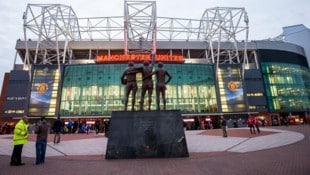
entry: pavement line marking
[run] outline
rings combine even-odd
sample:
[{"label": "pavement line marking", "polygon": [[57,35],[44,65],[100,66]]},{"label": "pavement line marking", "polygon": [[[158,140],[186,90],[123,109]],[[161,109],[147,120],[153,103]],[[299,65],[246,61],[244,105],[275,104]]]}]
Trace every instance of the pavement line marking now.
[{"label": "pavement line marking", "polygon": [[47,144],[49,147],[58,152],[64,155],[64,156],[68,156],[68,155],[61,151],[57,149],[49,144]]},{"label": "pavement line marking", "polygon": [[248,138],[240,142],[239,143],[232,146],[226,149],[225,151],[228,151],[234,148],[235,147],[236,147],[250,140],[252,138]]}]

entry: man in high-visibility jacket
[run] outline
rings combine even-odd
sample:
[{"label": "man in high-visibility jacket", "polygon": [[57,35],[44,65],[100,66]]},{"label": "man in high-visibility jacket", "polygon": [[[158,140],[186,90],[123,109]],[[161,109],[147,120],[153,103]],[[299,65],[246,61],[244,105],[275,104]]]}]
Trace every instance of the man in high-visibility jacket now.
[{"label": "man in high-visibility jacket", "polygon": [[13,152],[11,157],[11,161],[10,165],[13,166],[17,166],[24,165],[26,164],[21,162],[22,149],[24,144],[28,143],[28,118],[27,116],[23,116],[21,120],[17,123],[14,130],[13,145],[14,145]]}]

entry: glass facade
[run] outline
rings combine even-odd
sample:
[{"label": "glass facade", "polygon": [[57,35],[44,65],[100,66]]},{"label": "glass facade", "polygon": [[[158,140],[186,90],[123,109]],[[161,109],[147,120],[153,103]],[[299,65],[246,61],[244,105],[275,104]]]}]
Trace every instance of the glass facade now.
[{"label": "glass facade", "polygon": [[[64,67],[62,91],[60,109],[61,116],[97,116],[110,115],[112,111],[119,111],[124,109],[124,92],[125,86],[121,84],[120,78],[127,64],[89,64],[85,65],[68,65]],[[218,112],[214,76],[213,65],[183,64],[165,64],[164,68],[172,75],[172,79],[167,86],[166,95],[166,104],[167,110],[177,109],[181,109],[182,113]],[[141,73],[137,73],[138,90],[136,96],[136,103],[135,110],[139,109],[139,105],[142,82]],[[155,97],[155,89],[153,92],[151,109],[156,110]],[[148,106],[148,100],[144,100],[144,107]],[[131,106],[131,94],[128,101],[128,106]],[[139,68],[142,64],[134,65]],[[152,77],[155,85],[156,78]]]},{"label": "glass facade", "polygon": [[308,69],[304,67],[298,65],[273,62],[265,62],[261,64],[262,70],[266,91],[269,108],[270,112],[293,111],[307,111],[310,105],[310,74]]}]

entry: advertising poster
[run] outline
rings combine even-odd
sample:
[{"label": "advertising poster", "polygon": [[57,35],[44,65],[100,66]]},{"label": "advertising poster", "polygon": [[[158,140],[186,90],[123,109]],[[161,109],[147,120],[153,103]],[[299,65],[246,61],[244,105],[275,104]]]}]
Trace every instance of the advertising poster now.
[{"label": "advertising poster", "polygon": [[54,116],[56,111],[56,107],[57,95],[59,83],[59,75],[57,67],[53,66],[54,67],[41,66],[37,66],[34,68],[34,72],[32,81],[30,98],[29,111],[29,115],[32,116]]},{"label": "advertising poster", "polygon": [[244,92],[242,83],[241,70],[239,67],[233,67],[227,66],[229,67],[219,68],[218,77],[220,92],[221,103],[223,112],[238,112],[245,111],[246,107],[244,97]]}]

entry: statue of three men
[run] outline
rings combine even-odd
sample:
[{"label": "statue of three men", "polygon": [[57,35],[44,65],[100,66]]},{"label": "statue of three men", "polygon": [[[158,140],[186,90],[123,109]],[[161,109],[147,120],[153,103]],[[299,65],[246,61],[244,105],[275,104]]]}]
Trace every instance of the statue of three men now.
[{"label": "statue of three men", "polygon": [[[125,99],[124,110],[127,111],[128,99],[131,91],[132,93],[132,103],[131,110],[134,111],[135,102],[135,98],[137,90],[136,73],[142,72],[142,87],[140,103],[140,110],[143,110],[144,100],[144,98],[147,90],[148,93],[148,110],[152,109],[151,108],[151,98],[153,90],[153,84],[152,75],[156,75],[156,98],[157,110],[160,110],[160,95],[162,96],[163,102],[163,109],[166,110],[166,103],[165,94],[166,86],[170,81],[172,77],[169,73],[168,71],[163,68],[163,63],[161,62],[158,63],[158,67],[155,71],[151,71],[153,70],[153,64],[150,66],[149,62],[144,60],[143,67],[135,68],[133,62],[129,62],[127,68],[125,69],[121,78],[121,82],[126,85],[125,92]],[[166,76],[169,77],[167,81],[165,80]]]}]

